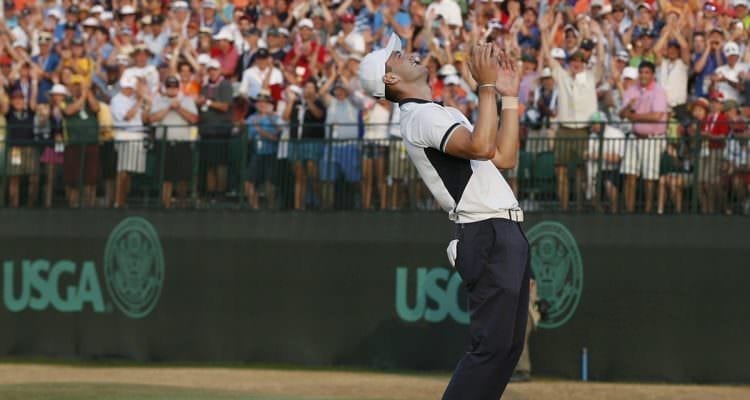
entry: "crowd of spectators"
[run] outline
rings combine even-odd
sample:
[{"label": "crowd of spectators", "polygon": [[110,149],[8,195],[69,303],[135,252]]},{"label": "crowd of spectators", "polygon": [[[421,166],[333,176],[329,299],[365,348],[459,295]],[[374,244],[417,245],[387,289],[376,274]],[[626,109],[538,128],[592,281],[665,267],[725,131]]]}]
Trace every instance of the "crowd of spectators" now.
[{"label": "crowd of spectators", "polygon": [[[524,65],[521,92],[523,137],[517,169],[504,172],[522,198],[531,169],[544,167],[543,159],[551,159],[555,196],[561,210],[591,206],[617,212],[685,210],[684,192],[698,192],[700,209],[705,213],[748,211],[748,137],[745,119],[750,117],[750,0],[292,0],[17,0],[4,2],[4,17],[0,22],[0,107],[2,131],[0,171],[8,190],[2,199],[15,208],[23,201],[50,207],[64,188],[67,205],[126,207],[133,194],[133,180],[148,172],[156,157],[163,184],[159,189],[163,207],[188,206],[189,200],[212,202],[239,191],[250,207],[330,208],[339,203],[342,184],[355,194],[357,208],[397,209],[408,206],[432,207],[399,142],[398,105],[363,95],[357,78],[361,56],[380,47],[394,31],[407,51],[428,67],[434,100],[458,108],[471,119],[476,109],[475,85],[465,64],[470,43],[491,40],[510,52]],[[281,182],[288,179],[288,189],[279,194]]]}]

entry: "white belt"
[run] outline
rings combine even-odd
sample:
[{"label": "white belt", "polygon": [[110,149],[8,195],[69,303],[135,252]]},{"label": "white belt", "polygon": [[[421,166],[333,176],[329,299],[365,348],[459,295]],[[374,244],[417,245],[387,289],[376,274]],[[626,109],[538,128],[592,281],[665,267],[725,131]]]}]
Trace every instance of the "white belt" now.
[{"label": "white belt", "polygon": [[[449,213],[449,218],[457,224],[474,223],[497,218],[510,220],[516,222],[524,222],[524,216],[523,212],[519,207],[514,209],[501,209],[489,212],[478,214],[480,213],[467,213],[470,215],[462,214],[458,214],[454,212]],[[469,216],[473,217],[475,218],[469,218]]]},{"label": "white belt", "polygon": [[524,222],[524,217],[523,210],[519,208],[520,209],[507,209],[498,211],[498,214],[494,217],[498,218],[507,219],[516,222]]}]

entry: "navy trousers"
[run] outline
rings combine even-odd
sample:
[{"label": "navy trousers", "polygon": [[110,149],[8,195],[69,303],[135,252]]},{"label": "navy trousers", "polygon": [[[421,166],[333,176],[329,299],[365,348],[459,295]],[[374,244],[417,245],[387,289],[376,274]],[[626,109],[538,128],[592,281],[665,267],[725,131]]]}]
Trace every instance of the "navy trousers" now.
[{"label": "navy trousers", "polygon": [[457,245],[456,268],[466,286],[469,304],[471,346],[459,362],[443,396],[443,400],[498,400],[502,395],[518,361],[523,348],[528,311],[530,270],[530,260],[529,245],[519,223],[504,219],[492,219],[478,222],[457,225]]}]

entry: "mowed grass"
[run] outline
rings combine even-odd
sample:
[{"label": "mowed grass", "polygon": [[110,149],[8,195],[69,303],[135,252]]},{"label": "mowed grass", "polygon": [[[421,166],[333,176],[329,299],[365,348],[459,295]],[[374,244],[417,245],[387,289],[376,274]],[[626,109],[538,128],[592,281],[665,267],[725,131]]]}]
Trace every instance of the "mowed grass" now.
[{"label": "mowed grass", "polygon": [[215,400],[320,400],[312,397],[283,397],[264,395],[256,395],[226,391],[202,390],[177,388],[168,386],[140,385],[76,383],[61,383],[57,384],[45,383],[35,383],[31,384],[20,384],[0,385],[0,399],[7,400]]},{"label": "mowed grass", "polygon": [[[15,363],[9,364],[0,362],[0,400],[177,400],[215,399],[220,400],[412,400],[434,400],[440,398],[449,379],[448,374],[426,375],[422,374],[268,368],[188,367],[163,366],[109,367]],[[502,400],[750,400],[750,385],[696,385],[645,383],[585,382],[534,378],[530,383],[510,384]]]}]

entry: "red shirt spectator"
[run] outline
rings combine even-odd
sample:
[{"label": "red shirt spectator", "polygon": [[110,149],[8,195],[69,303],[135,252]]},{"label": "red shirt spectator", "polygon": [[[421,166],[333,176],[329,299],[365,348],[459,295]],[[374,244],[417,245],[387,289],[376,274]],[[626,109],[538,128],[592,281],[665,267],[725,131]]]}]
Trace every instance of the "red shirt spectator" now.
[{"label": "red shirt spectator", "polygon": [[710,136],[709,149],[723,149],[726,143],[725,139],[729,132],[729,121],[726,115],[723,111],[723,105],[721,93],[715,92],[710,95],[710,112],[704,121],[702,129],[705,132]]},{"label": "red shirt spectator", "polygon": [[218,43],[212,51],[213,58],[215,58],[220,62],[222,75],[228,79],[233,78],[239,58],[236,48],[233,44],[233,36],[228,31],[222,30],[212,38]]},{"label": "red shirt spectator", "polygon": [[325,48],[313,38],[313,24],[311,20],[307,19],[303,19],[298,25],[299,29],[299,36],[295,39],[295,43],[292,49],[284,58],[284,64],[292,69],[292,73],[301,76],[303,83],[310,77],[312,72],[310,66],[312,60],[317,58],[317,65],[320,69],[327,60],[327,53]]}]

